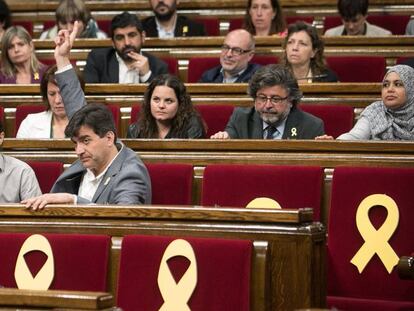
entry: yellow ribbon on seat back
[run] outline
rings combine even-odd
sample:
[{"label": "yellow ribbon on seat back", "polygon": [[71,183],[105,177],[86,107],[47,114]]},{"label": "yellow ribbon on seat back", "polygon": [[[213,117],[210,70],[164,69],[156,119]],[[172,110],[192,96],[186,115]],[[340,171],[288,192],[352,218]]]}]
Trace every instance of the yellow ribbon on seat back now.
[{"label": "yellow ribbon on seat back", "polygon": [[[27,238],[23,244],[18,255],[15,268],[15,272],[14,274],[17,286],[19,289],[42,290],[48,290],[54,278],[54,259],[52,249],[50,244],[46,237],[38,234],[34,234]],[[33,277],[31,272],[28,267],[24,257],[24,255],[32,251],[41,251],[47,255],[47,260],[37,274]]]},{"label": "yellow ribbon on seat back", "polygon": [[[188,305],[188,302],[197,284],[197,265],[195,253],[191,245],[188,241],[181,239],[176,239],[169,244],[165,251],[161,261],[158,276],[158,284],[164,303],[158,311],[191,311]],[[184,256],[190,261],[190,265],[177,284],[172,275],[167,262],[169,259],[176,256]]]},{"label": "yellow ribbon on seat back", "polygon": [[[396,202],[390,197],[384,194],[374,194],[365,198],[360,204],[357,210],[356,217],[356,225],[364,241],[364,243],[353,257],[350,262],[358,268],[359,273],[362,273],[366,266],[376,253],[390,274],[395,266],[400,259],[388,242],[398,226],[399,218],[399,211]],[[368,213],[370,209],[377,205],[385,207],[388,213],[384,222],[377,231],[370,221]]]}]

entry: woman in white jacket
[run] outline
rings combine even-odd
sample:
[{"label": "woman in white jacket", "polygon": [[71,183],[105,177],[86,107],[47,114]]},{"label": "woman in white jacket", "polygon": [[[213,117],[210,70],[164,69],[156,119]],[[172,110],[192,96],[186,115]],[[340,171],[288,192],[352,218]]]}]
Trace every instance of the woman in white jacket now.
[{"label": "woman in white jacket", "polygon": [[[64,131],[68,123],[68,119],[65,110],[64,103],[55,79],[55,73],[57,69],[56,64],[47,70],[43,76],[40,87],[43,100],[47,106],[47,110],[39,113],[29,114],[21,123],[16,136],[17,138],[38,139],[52,138],[56,139],[61,138],[65,138]],[[82,90],[84,87],[84,82],[78,73],[78,77],[81,82]]]}]

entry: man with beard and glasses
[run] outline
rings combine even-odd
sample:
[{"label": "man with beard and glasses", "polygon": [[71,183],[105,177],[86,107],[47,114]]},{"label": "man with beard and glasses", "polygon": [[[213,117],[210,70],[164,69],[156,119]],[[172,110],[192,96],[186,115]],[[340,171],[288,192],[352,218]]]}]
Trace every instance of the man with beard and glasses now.
[{"label": "man with beard and glasses", "polygon": [[89,53],[84,71],[84,78],[86,83],[145,83],[149,82],[158,75],[168,73],[168,65],[161,60],[145,52],[140,51],[145,39],[145,34],[141,23],[137,16],[126,12],[117,15],[112,19],[111,26],[111,34],[113,47],[94,49]]},{"label": "man with beard and glasses", "polygon": [[204,72],[199,82],[206,83],[241,83],[248,82],[254,73],[261,65],[250,63],[250,62],[254,55],[255,45],[254,36],[244,29],[238,29],[228,33],[221,48],[220,61],[220,65],[208,70]]},{"label": "man with beard and glasses", "polygon": [[206,32],[203,25],[195,22],[183,16],[177,14],[177,0],[149,0],[152,9],[155,16],[149,17],[143,20],[143,26],[147,36],[150,37],[169,38],[191,36],[205,36]]},{"label": "man with beard and glasses", "polygon": [[217,139],[313,139],[324,132],[324,125],[322,120],[301,110],[297,106],[301,99],[302,95],[297,82],[290,70],[283,66],[279,65],[268,65],[258,69],[249,82],[248,93],[254,100],[254,107],[248,108],[243,108],[239,107],[235,109],[224,131],[213,134],[210,138]]}]

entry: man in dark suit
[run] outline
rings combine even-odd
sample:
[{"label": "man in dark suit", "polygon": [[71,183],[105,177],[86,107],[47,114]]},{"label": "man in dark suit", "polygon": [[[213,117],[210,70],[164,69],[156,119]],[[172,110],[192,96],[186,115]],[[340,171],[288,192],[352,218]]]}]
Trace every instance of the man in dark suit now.
[{"label": "man in dark suit", "polygon": [[113,47],[93,49],[88,55],[84,72],[85,83],[147,83],[160,74],[168,73],[168,67],[166,63],[148,53],[140,51],[145,39],[145,34],[141,23],[136,15],[126,12],[117,15],[112,19],[111,26],[111,32]]},{"label": "man in dark suit", "polygon": [[213,134],[210,138],[217,139],[313,139],[317,136],[324,134],[324,125],[322,120],[312,115],[302,111],[297,106],[301,99],[302,95],[297,82],[293,75],[287,68],[280,65],[268,65],[258,69],[251,79],[249,85],[248,91],[250,96],[254,99],[254,107],[248,108],[236,108],[233,113],[224,131]]},{"label": "man in dark suit", "polygon": [[238,29],[228,33],[221,48],[220,61],[221,66],[217,66],[204,72],[199,82],[206,83],[241,83],[248,82],[253,74],[261,65],[250,63],[250,62],[254,55],[255,43],[254,37],[250,33],[243,29]]},{"label": "man in dark suit", "polygon": [[177,14],[177,0],[149,0],[150,4],[155,16],[149,17],[143,20],[143,26],[147,36],[149,37],[170,38],[175,37],[198,36],[205,36],[206,32],[203,25],[195,22],[183,16]]}]

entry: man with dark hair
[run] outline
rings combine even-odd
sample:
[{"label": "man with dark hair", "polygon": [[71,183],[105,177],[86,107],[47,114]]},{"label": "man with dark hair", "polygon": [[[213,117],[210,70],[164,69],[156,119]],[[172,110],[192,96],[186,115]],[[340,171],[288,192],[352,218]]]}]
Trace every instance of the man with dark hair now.
[{"label": "man with dark hair", "polygon": [[177,0],[149,0],[152,9],[155,16],[149,17],[143,20],[143,26],[147,36],[150,37],[169,38],[191,36],[205,36],[206,34],[204,26],[193,21],[184,16],[178,15],[177,12]]},{"label": "man with dark hair", "polygon": [[385,29],[371,24],[366,21],[368,10],[368,0],[338,0],[337,6],[340,15],[342,19],[343,25],[329,29],[325,32],[325,36],[357,35],[372,36],[382,36],[391,35],[391,32]]},{"label": "man with dark hair", "polygon": [[316,117],[301,110],[297,107],[301,99],[302,95],[296,80],[288,68],[280,65],[268,65],[258,69],[249,82],[248,93],[254,100],[254,107],[248,108],[239,107],[235,109],[224,131],[213,134],[210,138],[217,139],[312,139],[324,133],[324,126],[323,121]]},{"label": "man with dark hair", "polygon": [[[40,195],[41,191],[33,169],[26,163],[15,158],[1,154],[0,152],[0,203],[19,203],[20,201],[31,197]],[[2,146],[5,134],[2,122],[0,121],[0,146]]]},{"label": "man with dark hair", "polygon": [[168,68],[167,64],[158,58],[140,50],[145,40],[145,34],[141,23],[137,16],[126,12],[115,16],[112,20],[111,25],[111,35],[113,47],[93,49],[88,55],[84,72],[85,81],[88,83],[146,83],[151,81],[154,77],[164,73],[168,73]]},{"label": "man with dark hair", "polygon": [[28,208],[35,210],[44,208],[48,204],[54,203],[61,204],[118,204],[122,205],[139,204],[151,204],[151,185],[149,175],[145,166],[134,151],[125,146],[117,140],[116,129],[112,115],[108,108],[101,104],[90,104],[86,105],[85,98],[78,79],[69,59],[69,53],[76,35],[75,30],[78,26],[78,22],[74,23],[74,31],[69,35],[69,30],[61,30],[56,39],[55,57],[58,70],[56,74],[56,80],[65,103],[66,114],[71,118],[65,130],[65,135],[71,138],[75,145],[75,151],[79,159],[75,162],[57,179],[50,193],[22,201]]},{"label": "man with dark hair", "polygon": [[252,34],[243,29],[237,29],[228,33],[225,38],[221,48],[220,61],[220,65],[210,69],[204,72],[199,82],[206,83],[244,83],[249,81],[251,77],[260,65],[252,63],[250,63],[255,53],[255,40]]}]

